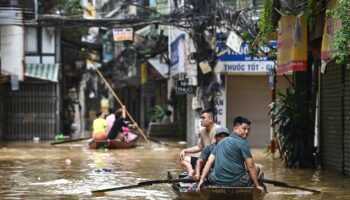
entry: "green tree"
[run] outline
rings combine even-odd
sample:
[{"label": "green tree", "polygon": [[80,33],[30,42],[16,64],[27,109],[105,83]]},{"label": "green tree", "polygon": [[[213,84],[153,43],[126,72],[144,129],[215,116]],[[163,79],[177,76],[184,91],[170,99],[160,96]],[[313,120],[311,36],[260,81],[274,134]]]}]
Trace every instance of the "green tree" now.
[{"label": "green tree", "polygon": [[[327,14],[331,14],[334,18],[335,20],[339,20],[341,24],[342,28],[341,28],[336,31],[335,30],[335,35],[333,43],[333,50],[332,59],[334,59],[335,60],[337,64],[345,64],[347,58],[349,54],[350,38],[350,1],[348,0],[339,0],[336,5],[336,6],[333,10],[329,10]],[[350,67],[350,65],[348,62],[347,67]]]}]

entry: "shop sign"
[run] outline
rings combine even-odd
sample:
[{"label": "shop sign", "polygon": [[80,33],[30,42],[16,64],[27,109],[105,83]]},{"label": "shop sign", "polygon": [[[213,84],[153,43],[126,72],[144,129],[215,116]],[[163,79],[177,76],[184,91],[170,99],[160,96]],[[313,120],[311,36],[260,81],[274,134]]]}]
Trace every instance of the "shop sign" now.
[{"label": "shop sign", "polygon": [[[271,59],[266,56],[254,57],[249,54],[249,43],[243,43],[240,48],[239,52],[236,53],[232,50],[228,50],[223,54],[218,57],[218,62],[217,67],[219,67],[220,72],[262,72],[267,73],[271,68],[275,68],[275,62]],[[223,43],[218,41],[217,46],[217,53],[223,48]],[[278,42],[272,40],[270,43],[271,46],[276,47]],[[262,50],[267,53],[271,50],[267,47],[262,47]]]},{"label": "shop sign", "polygon": [[297,17],[299,16],[286,15],[281,17],[278,24],[278,43],[277,50],[278,48],[277,61],[277,74],[284,74],[288,72],[295,71],[307,71],[307,24],[304,16]]},{"label": "shop sign", "polygon": [[132,41],[133,39],[133,29],[131,28],[115,28],[114,27],[113,32],[114,41]]},{"label": "shop sign", "polygon": [[189,79],[184,79],[182,80],[177,80],[176,83],[176,94],[186,94],[193,93],[194,91],[194,87],[189,85],[188,80]]},{"label": "shop sign", "polygon": [[172,41],[170,46],[171,54],[171,67],[175,67],[178,63],[179,65],[180,59],[180,54],[184,53],[183,52],[183,51],[179,49],[179,46],[180,40],[184,40],[185,38],[185,34],[181,33],[183,34],[180,34],[177,38]]},{"label": "shop sign", "polygon": [[214,102],[215,106],[215,111],[217,120],[217,124],[222,125],[220,126],[226,127],[226,102],[225,104],[226,94],[225,85],[226,79],[224,75],[221,75],[220,77],[221,81],[220,86],[220,91],[221,95],[215,96]]}]

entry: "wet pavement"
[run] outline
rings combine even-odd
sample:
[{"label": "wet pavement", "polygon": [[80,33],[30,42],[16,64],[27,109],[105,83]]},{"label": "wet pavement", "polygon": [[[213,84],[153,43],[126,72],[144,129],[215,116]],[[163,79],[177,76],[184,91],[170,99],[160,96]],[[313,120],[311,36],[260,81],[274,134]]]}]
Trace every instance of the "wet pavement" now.
[{"label": "wet pavement", "polygon": [[[103,195],[95,196],[90,191],[95,190],[136,184],[142,181],[165,179],[168,171],[175,175],[183,171],[177,162],[178,153],[185,145],[179,145],[176,141],[168,142],[169,146],[161,145],[154,143],[150,145],[143,143],[132,149],[116,150],[95,150],[89,149],[86,141],[62,144],[53,146],[48,142],[34,142],[0,143],[0,199],[136,199],[156,200],[161,199],[175,199],[176,195],[171,190],[170,184],[160,184],[132,189],[107,192]],[[256,162],[264,165],[265,178],[288,183],[288,184],[322,191],[322,194],[314,194],[310,192],[267,185],[269,193],[264,198],[270,200],[283,200],[300,199],[304,200],[339,199],[350,199],[350,178],[343,177],[333,172],[305,169],[285,169],[280,159],[273,159],[265,154],[262,149],[253,149],[253,155]]]}]

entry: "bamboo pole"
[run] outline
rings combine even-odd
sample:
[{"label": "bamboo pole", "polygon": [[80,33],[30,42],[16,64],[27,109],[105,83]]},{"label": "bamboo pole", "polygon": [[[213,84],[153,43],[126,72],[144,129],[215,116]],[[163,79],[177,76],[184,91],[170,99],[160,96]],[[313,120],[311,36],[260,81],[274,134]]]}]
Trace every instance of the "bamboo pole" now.
[{"label": "bamboo pole", "polygon": [[[102,79],[112,93],[115,98],[120,105],[121,106],[123,106],[124,105],[114,91],[110,85],[99,70],[97,67],[96,69],[95,69],[98,74]],[[146,141],[148,143],[150,143],[146,136],[145,136],[143,132],[139,127],[138,125],[130,114],[127,110],[125,110],[127,115],[133,123],[134,124],[136,125],[136,128],[141,135]]]}]

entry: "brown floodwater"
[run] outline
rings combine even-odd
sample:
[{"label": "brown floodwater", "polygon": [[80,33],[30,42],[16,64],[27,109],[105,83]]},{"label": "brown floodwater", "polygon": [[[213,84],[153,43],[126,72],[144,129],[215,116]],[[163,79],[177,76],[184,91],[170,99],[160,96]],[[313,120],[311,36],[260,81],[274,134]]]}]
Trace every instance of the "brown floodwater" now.
[{"label": "brown floodwater", "polygon": [[[133,189],[108,192],[100,196],[93,196],[91,192],[93,190],[137,184],[138,182],[159,179],[166,179],[168,171],[175,175],[183,171],[177,162],[177,157],[180,149],[186,147],[174,141],[168,142],[169,146],[141,143],[137,148],[121,150],[92,150],[88,148],[87,141],[52,146],[47,142],[28,142],[0,143],[0,199],[130,199],[141,200],[175,199],[176,195],[171,190],[170,184],[161,184]],[[303,200],[340,199],[350,199],[350,178],[343,177],[333,172],[316,170],[285,169],[280,159],[273,159],[265,154],[262,149],[253,149],[253,155],[256,162],[264,165],[265,178],[285,182],[289,184],[312,189],[321,190],[322,194],[314,194],[310,192],[267,185],[269,193],[264,198],[270,200],[284,200],[299,199]],[[66,162],[66,158],[70,160],[70,164]]]}]

